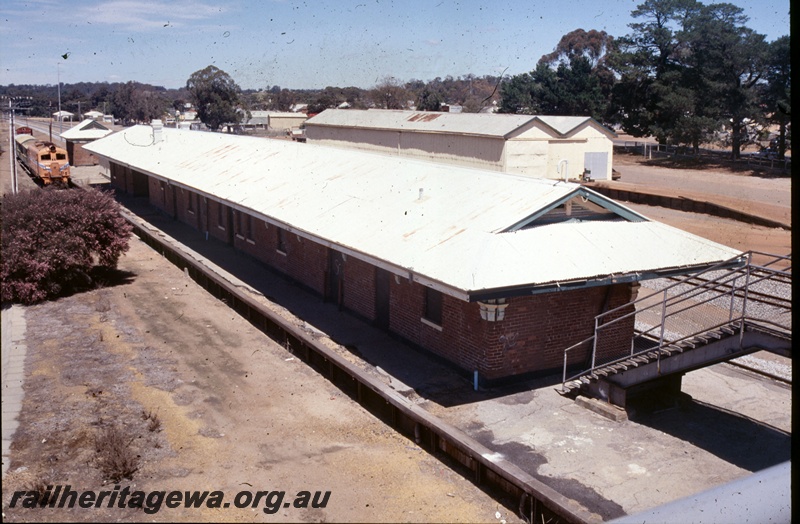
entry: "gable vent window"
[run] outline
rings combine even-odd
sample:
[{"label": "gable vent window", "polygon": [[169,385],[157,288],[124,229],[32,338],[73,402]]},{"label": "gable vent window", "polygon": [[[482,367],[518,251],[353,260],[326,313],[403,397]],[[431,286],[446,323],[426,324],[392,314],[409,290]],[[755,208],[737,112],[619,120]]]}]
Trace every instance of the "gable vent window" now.
[{"label": "gable vent window", "polygon": [[589,201],[584,202],[580,197],[569,200],[544,214],[522,228],[527,229],[539,226],[558,223],[571,222],[575,223],[591,221],[625,221],[626,219],[612,211],[601,207]]},{"label": "gable vent window", "polygon": [[514,232],[553,224],[566,223],[605,222],[640,222],[647,221],[647,218],[607,198],[584,189],[579,189],[515,223],[506,228],[502,232]]}]

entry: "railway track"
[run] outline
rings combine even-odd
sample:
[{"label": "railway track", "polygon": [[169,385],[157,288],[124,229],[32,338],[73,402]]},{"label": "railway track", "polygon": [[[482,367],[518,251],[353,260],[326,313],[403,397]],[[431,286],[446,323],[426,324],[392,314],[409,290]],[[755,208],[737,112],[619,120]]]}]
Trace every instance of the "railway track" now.
[{"label": "railway track", "polygon": [[774,381],[783,387],[792,388],[792,379],[769,371],[757,366],[732,360],[725,363],[730,366],[750,372],[760,378],[765,378]]},{"label": "railway track", "polygon": [[[767,292],[757,290],[750,287],[747,290],[747,300],[756,302],[770,306],[785,309],[792,309],[792,304],[791,293],[789,292],[787,297],[778,295],[775,291]],[[700,276],[694,276],[692,277],[667,277],[667,280],[674,282],[682,282],[688,285],[699,287],[708,287],[716,292],[720,294],[730,294],[734,287],[733,285],[716,281],[712,283],[712,279]],[[739,287],[742,284],[738,284],[734,294],[738,298],[744,298],[744,290]],[[787,290],[791,290],[791,282],[787,280],[781,283],[787,286]],[[763,275],[756,273],[751,275],[751,279],[759,277]],[[744,279],[745,275],[743,273],[740,278]]]}]

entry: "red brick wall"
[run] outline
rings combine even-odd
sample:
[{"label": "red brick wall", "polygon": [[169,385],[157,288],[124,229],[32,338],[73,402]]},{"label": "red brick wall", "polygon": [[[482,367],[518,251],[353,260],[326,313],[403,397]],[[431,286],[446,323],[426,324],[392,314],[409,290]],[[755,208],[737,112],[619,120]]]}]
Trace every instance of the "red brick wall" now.
[{"label": "red brick wall", "polygon": [[132,194],[132,185],[130,169],[117,163],[110,163],[110,182],[113,187],[127,194]]},{"label": "red brick wall", "polygon": [[[254,257],[302,284],[319,294],[323,294],[324,286],[324,274],[327,262],[327,248],[321,245],[284,230],[285,252],[279,252],[277,236],[278,227],[274,225],[268,225],[262,220],[252,217],[250,238],[245,238],[245,231],[239,231],[234,213],[234,231],[237,233],[234,238],[234,247]],[[242,226],[245,220],[243,216]]]},{"label": "red brick wall", "polygon": [[321,295],[324,294],[325,271],[327,266],[328,254],[328,248],[322,245],[307,239],[301,238],[291,233],[285,234],[287,252],[286,261],[289,276],[302,283]]},{"label": "red brick wall", "polygon": [[348,255],[344,265],[344,284],[343,297],[344,307],[371,321],[376,319],[375,306],[375,266]]},{"label": "red brick wall", "polygon": [[148,177],[149,193],[149,197],[150,203],[159,209],[165,212],[169,212],[167,205],[167,187],[166,182],[160,181],[152,177]]},{"label": "red brick wall", "polygon": [[83,148],[83,147],[87,142],[77,142],[67,141],[67,148],[69,161],[72,166],[88,166],[99,165],[99,159],[93,154]]},{"label": "red brick wall", "polygon": [[[391,314],[390,329],[410,341],[456,364],[467,371],[478,370],[482,380],[494,380],[546,370],[556,371],[562,369],[564,349],[593,335],[594,317],[604,310],[612,309],[631,300],[631,286],[624,284],[511,298],[507,300],[504,320],[492,322],[480,319],[480,307],[478,303],[467,303],[447,295],[443,296],[442,330],[438,330],[422,321],[424,305],[424,287],[400,278],[401,284],[396,284],[393,278],[391,288]],[[633,327],[633,317],[619,323],[605,334],[602,346],[619,355],[628,350]],[[570,351],[569,364],[586,361],[588,355],[588,346]]]},{"label": "red brick wall", "polygon": [[229,238],[229,228],[233,226],[228,223],[228,206],[214,200],[209,200],[208,205],[209,235],[224,242],[228,242]]},{"label": "red brick wall", "polygon": [[180,188],[176,188],[176,203],[177,207],[176,214],[179,221],[183,222],[200,231],[205,231],[203,222],[201,220],[201,212],[200,208],[204,206],[203,199],[198,195],[194,194],[194,198],[192,202],[192,210],[189,209],[189,204],[192,193],[188,190]]},{"label": "red brick wall", "polygon": [[[511,376],[543,370],[562,369],[565,349],[594,335],[594,317],[603,311],[615,308],[631,300],[631,284],[619,284],[611,286],[601,286],[575,290],[510,298],[505,313],[505,319],[497,322],[487,322],[491,326],[486,331],[485,346],[487,351],[485,377],[491,379]],[[615,326],[614,332],[607,333],[604,339],[610,351],[624,352],[629,348],[634,319],[631,317]],[[570,351],[568,361],[570,365],[584,362],[589,358],[591,346],[588,344]]]}]

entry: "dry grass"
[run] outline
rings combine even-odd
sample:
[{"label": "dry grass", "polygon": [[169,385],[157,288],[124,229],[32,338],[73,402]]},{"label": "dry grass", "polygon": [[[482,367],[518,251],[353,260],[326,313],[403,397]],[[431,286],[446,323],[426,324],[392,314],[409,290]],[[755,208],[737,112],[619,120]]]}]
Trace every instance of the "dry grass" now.
[{"label": "dry grass", "polygon": [[135,437],[129,437],[117,426],[112,426],[102,430],[95,440],[96,464],[106,479],[116,483],[126,478],[132,480],[134,474],[139,468],[139,457],[130,447]]}]

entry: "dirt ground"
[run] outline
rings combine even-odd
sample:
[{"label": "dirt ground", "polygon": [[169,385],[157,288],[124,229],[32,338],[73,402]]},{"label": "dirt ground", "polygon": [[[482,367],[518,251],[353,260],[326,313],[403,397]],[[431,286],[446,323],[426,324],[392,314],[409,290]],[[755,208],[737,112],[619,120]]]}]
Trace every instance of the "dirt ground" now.
[{"label": "dirt ground", "polygon": [[[12,445],[12,464],[3,484],[3,521],[342,521],[517,522],[516,516],[468,481],[363,410],[350,399],[187,278],[184,274],[134,237],[130,252],[121,260],[122,281],[97,290],[25,309],[28,352],[24,401],[19,428]],[[8,508],[12,492],[19,489],[33,489],[40,484],[70,484],[74,490],[111,488],[97,455],[98,439],[109,428],[118,428],[139,460],[133,478],[121,483],[142,490],[222,490],[229,499],[239,491],[286,490],[288,499],[301,490],[331,492],[326,508],[282,508],[273,515],[261,509],[166,509],[147,515],[140,510],[90,509],[61,510]],[[791,253],[791,231],[748,225],[736,221],[654,207],[630,205],[647,216],[732,247],[779,253]],[[736,197],[790,205],[790,180],[749,177],[727,172],[689,175],[685,170],[667,169],[633,160],[619,163],[623,182],[674,186],[676,192],[701,176],[707,192],[723,191],[716,177],[743,185]],[[5,193],[9,173],[7,156],[0,157],[0,176]]]},{"label": "dirt ground", "polygon": [[[133,238],[130,252],[122,259],[123,283],[27,308],[27,347],[25,395],[19,428],[12,445],[12,463],[3,484],[4,520],[13,521],[310,521],[369,521],[484,522],[517,521],[507,510],[451,469],[364,411],[340,391],[209,294],[139,240]],[[118,427],[139,459],[139,469],[124,484],[140,490],[222,490],[230,500],[240,490],[286,490],[287,499],[302,490],[332,492],[325,509],[282,508],[274,516],[257,509],[164,509],[150,516],[134,509],[12,509],[7,506],[13,491],[41,484],[70,484],[74,490],[111,488],[95,452],[98,437],[108,428]]]}]

